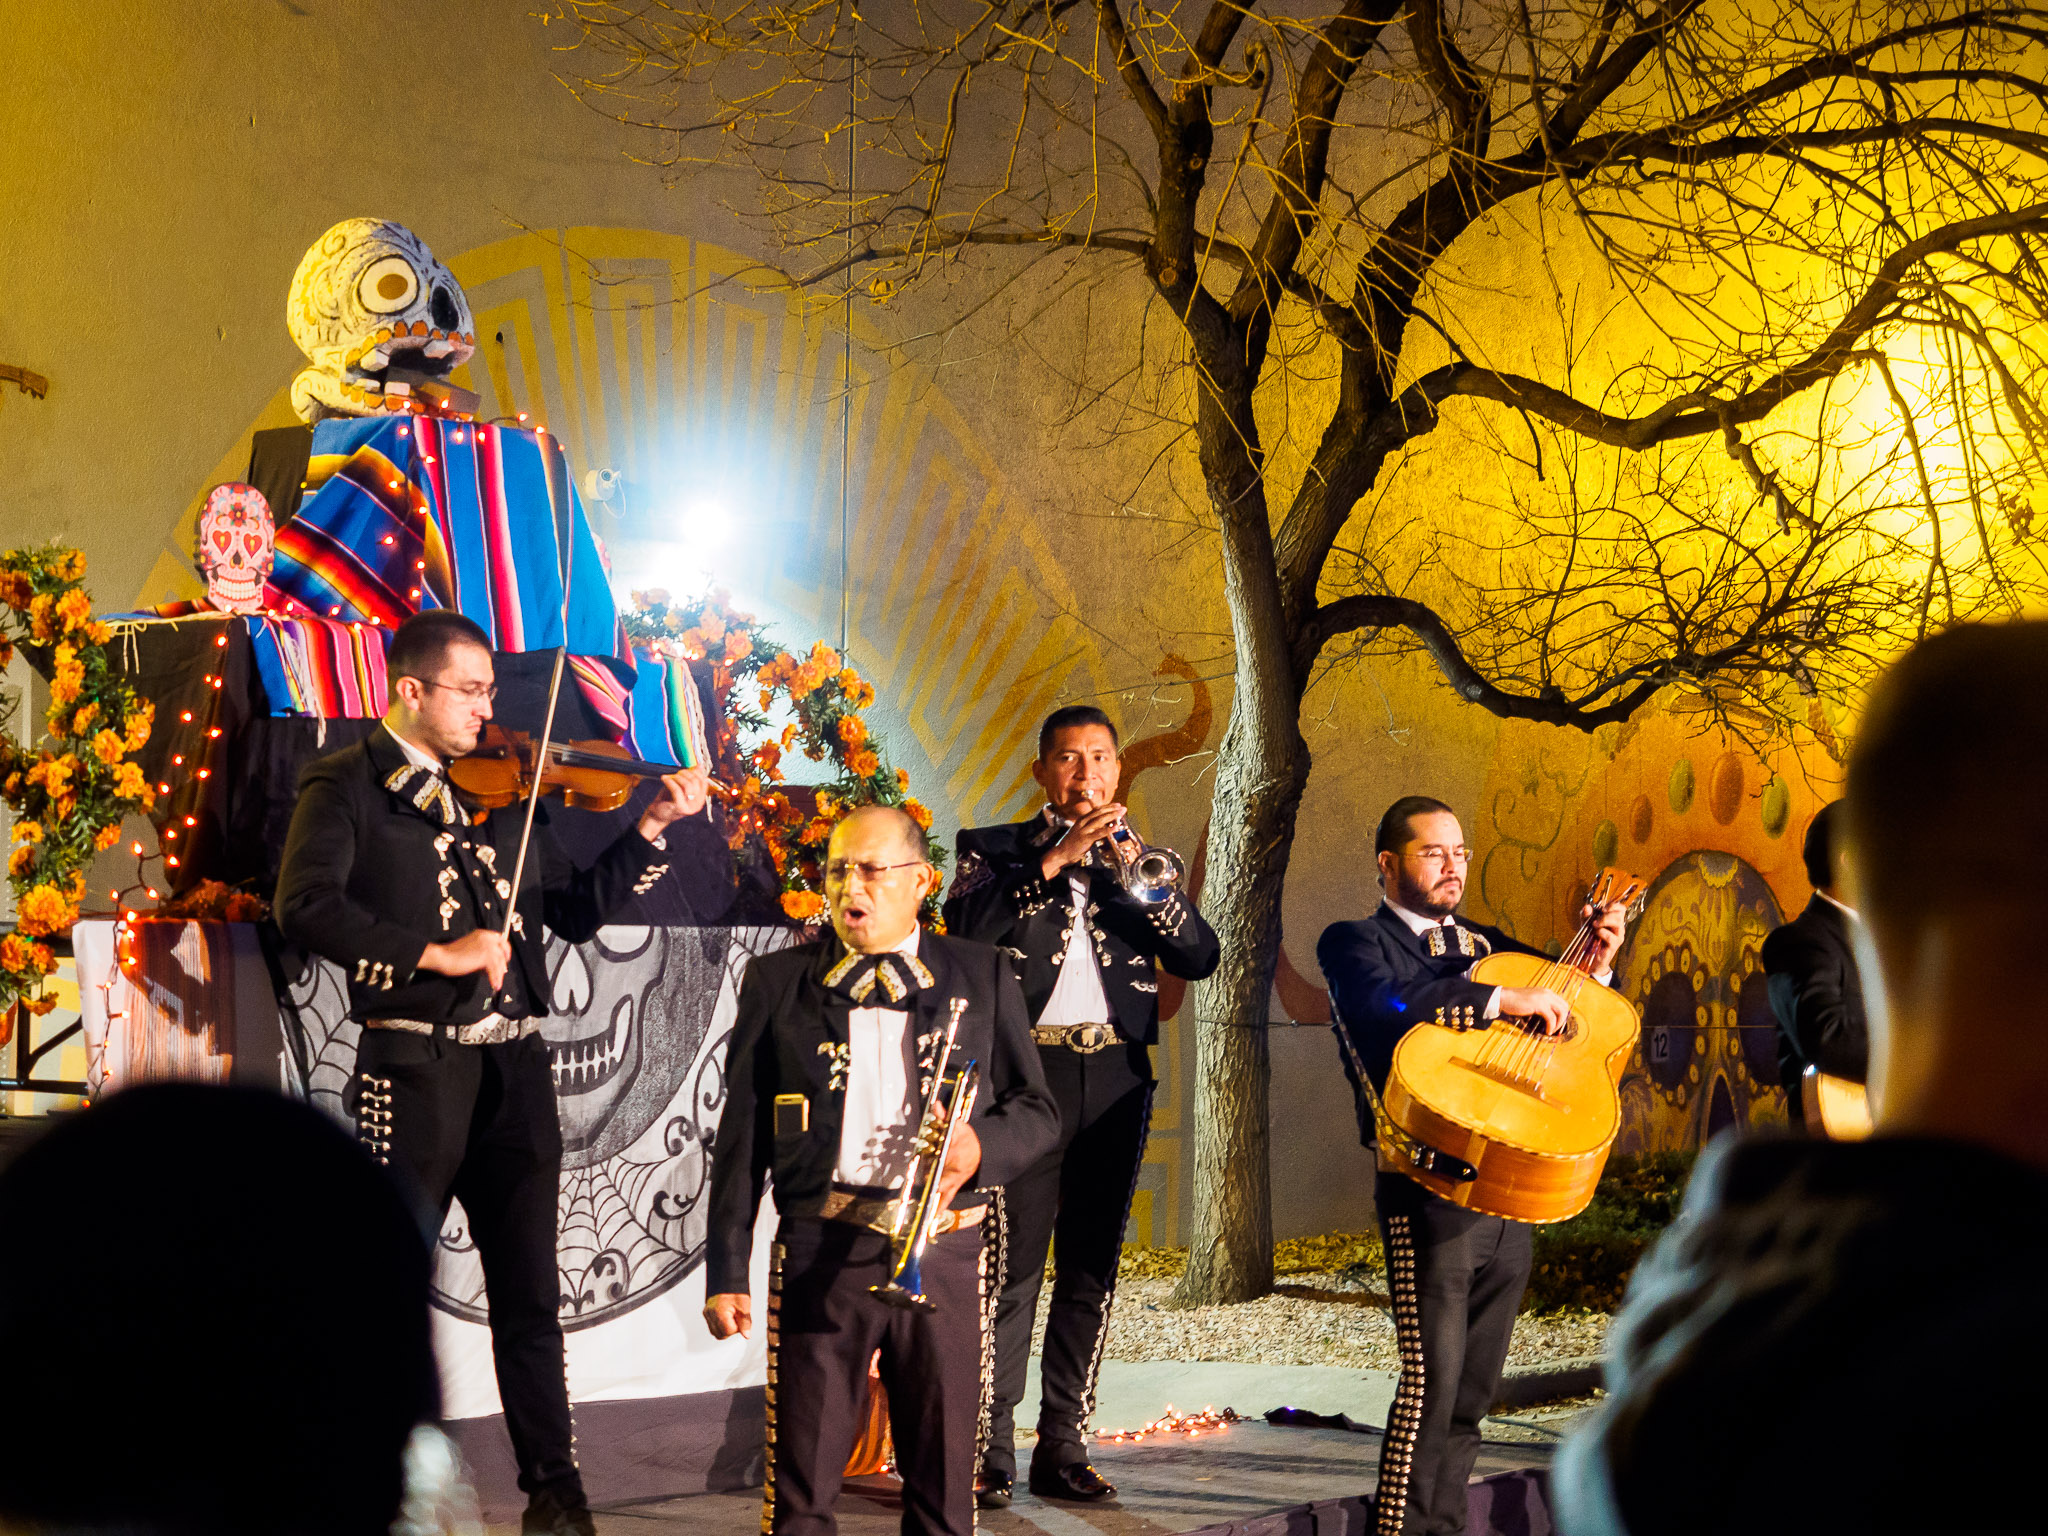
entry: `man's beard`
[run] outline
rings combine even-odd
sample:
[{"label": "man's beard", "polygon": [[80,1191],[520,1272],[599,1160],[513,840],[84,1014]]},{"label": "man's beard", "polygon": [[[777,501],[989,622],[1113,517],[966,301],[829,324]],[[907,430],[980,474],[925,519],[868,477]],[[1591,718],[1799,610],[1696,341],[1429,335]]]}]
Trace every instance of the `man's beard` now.
[{"label": "man's beard", "polygon": [[1440,897],[1434,891],[1420,892],[1412,909],[1422,915],[1440,919],[1450,917],[1455,911],[1462,897],[1463,886],[1450,887],[1451,893],[1448,898]]}]

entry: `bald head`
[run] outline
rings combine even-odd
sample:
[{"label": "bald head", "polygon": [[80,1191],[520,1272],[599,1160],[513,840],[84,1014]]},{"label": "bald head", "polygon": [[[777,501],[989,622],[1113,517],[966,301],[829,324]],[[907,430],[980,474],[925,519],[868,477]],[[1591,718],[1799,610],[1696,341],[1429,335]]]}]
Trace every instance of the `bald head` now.
[{"label": "bald head", "polygon": [[915,933],[920,906],[939,881],[938,872],[930,865],[922,830],[906,812],[892,807],[866,806],[847,814],[834,829],[829,842],[826,869],[826,898],[833,927],[848,949],[874,954],[895,947]]},{"label": "bald head", "polygon": [[852,836],[872,829],[885,840],[893,838],[896,856],[924,861],[928,852],[923,830],[907,812],[899,808],[881,805],[869,805],[855,809],[840,821],[832,834],[831,849],[837,853],[843,836]]}]

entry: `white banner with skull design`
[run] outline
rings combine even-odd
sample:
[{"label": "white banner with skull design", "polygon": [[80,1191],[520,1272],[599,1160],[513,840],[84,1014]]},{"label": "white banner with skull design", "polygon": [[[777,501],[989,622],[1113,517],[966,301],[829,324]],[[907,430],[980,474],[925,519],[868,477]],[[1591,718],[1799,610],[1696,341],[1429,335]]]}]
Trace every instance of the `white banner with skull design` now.
[{"label": "white banner with skull design", "polygon": [[[765,1339],[712,1341],[702,1322],[710,1147],[726,1097],[723,1065],[746,961],[794,940],[790,928],[611,928],[582,946],[548,938],[551,1015],[543,1031],[551,1050],[564,1145],[559,1212],[559,1268],[573,1401],[687,1396],[760,1385],[765,1379]],[[344,974],[330,962],[316,962],[281,994],[273,992],[253,927],[213,923],[166,924],[124,970],[115,923],[89,922],[75,932],[81,987],[96,1088],[166,1076],[277,1082],[345,1122],[342,1093],[354,1066],[359,1027],[347,1019]],[[481,1271],[459,1203],[445,1221],[438,1245],[434,1298],[446,1417],[465,1420],[498,1413]],[[755,1289],[763,1295],[772,1218],[758,1224]],[[237,1021],[231,1031],[193,1029],[199,1018]]]}]

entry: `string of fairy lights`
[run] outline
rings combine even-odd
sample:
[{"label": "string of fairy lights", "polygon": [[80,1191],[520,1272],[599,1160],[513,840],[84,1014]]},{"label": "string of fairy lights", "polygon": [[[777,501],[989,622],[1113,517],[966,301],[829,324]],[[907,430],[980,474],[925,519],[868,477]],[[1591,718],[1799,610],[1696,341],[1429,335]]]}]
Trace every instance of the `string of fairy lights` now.
[{"label": "string of fairy lights", "polygon": [[[137,954],[138,924],[151,918],[139,901],[162,902],[165,892],[149,875],[149,861],[160,856],[166,873],[163,885],[177,883],[171,872],[182,868],[199,825],[197,799],[215,772],[208,760],[210,745],[224,736],[220,716],[225,680],[224,655],[202,676],[205,704],[179,711],[178,724],[194,728],[200,748],[172,753],[164,777],[154,786],[166,812],[154,825],[159,849],[153,855],[140,840],[131,840],[129,851],[136,861],[136,879],[126,887],[108,889],[114,904],[114,970],[95,985],[105,996],[106,1031],[87,1033],[88,1080],[100,1094],[113,1084],[111,1061],[116,1025],[132,1015],[127,997],[116,998],[115,988],[125,985],[133,992],[141,969]],[[253,614],[221,614],[222,630],[212,644],[223,653],[231,643],[227,625],[240,618],[311,618],[313,611],[291,598],[280,609],[265,605]],[[477,446],[486,445],[493,427],[525,428],[530,416],[522,410],[514,415],[452,428],[449,441],[463,446],[472,432]],[[416,403],[409,412],[468,423],[471,418]],[[372,613],[365,620],[347,621],[349,629],[384,628],[382,616]],[[431,514],[423,499],[409,511],[425,523]],[[419,457],[425,467],[435,467],[439,458],[422,447]],[[422,597],[422,587],[412,587],[407,596],[416,604]],[[404,477],[388,481],[390,491],[404,490]],[[423,557],[413,562],[422,579],[428,564]],[[397,436],[410,440],[412,427],[400,425]],[[531,428],[542,440],[550,434],[543,424]],[[338,620],[341,606],[334,605],[326,617]],[[393,546],[396,536],[386,534],[381,542]]]}]

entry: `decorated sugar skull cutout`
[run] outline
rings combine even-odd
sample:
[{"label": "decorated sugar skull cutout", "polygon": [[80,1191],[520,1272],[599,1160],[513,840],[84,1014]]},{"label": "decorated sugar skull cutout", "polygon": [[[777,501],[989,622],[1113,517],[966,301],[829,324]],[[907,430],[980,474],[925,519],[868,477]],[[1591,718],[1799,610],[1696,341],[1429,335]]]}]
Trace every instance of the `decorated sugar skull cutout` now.
[{"label": "decorated sugar skull cutout", "polygon": [[292,404],[302,420],[395,413],[409,409],[412,398],[405,384],[387,377],[393,365],[440,379],[475,352],[474,322],[465,295],[451,273],[409,229],[388,221],[358,218],[337,223],[306,253],[294,275],[286,317],[292,337],[312,363],[292,383]]},{"label": "decorated sugar skull cutout", "polygon": [[274,522],[265,498],[254,486],[229,481],[212,489],[198,521],[197,566],[207,582],[208,600],[215,609],[225,612],[256,612],[262,607],[263,590],[274,565]]}]

